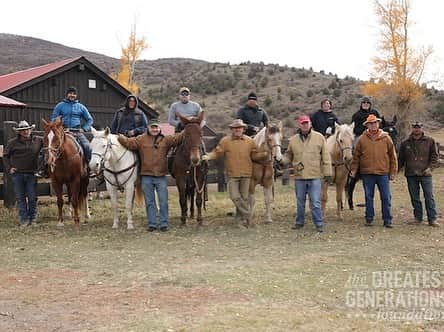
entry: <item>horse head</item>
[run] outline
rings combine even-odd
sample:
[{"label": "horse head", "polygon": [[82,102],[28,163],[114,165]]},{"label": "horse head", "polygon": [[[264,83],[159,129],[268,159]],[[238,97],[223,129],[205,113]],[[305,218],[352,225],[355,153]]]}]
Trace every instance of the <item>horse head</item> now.
[{"label": "horse head", "polygon": [[65,133],[62,124],[62,118],[58,117],[55,121],[47,121],[44,119],[42,119],[42,124],[44,129],[44,133],[43,144],[46,151],[46,158],[47,162],[50,167],[52,172],[54,172],[56,161],[62,156],[64,149]]},{"label": "horse head", "polygon": [[200,164],[201,158],[200,148],[202,140],[202,134],[201,123],[203,119],[203,111],[196,117],[184,117],[179,114],[179,118],[184,126],[184,132],[183,130],[184,138],[184,145],[186,149],[189,153],[189,157],[192,165],[196,166]]},{"label": "horse head", "polygon": [[354,123],[350,125],[344,124],[340,125],[336,123],[335,126],[335,133],[333,136],[336,149],[340,157],[344,163],[350,163],[353,158],[352,154],[353,148],[353,144],[354,136],[353,131],[354,127]]},{"label": "horse head", "polygon": [[282,139],[282,122],[280,121],[276,123],[269,123],[267,126],[266,132],[266,136],[267,144],[271,150],[273,158],[279,161],[282,159],[281,145]]},{"label": "horse head", "polygon": [[92,127],[91,131],[93,135],[93,138],[90,144],[92,152],[91,160],[89,164],[91,176],[95,176],[101,173],[104,165],[105,161],[110,158],[107,152],[110,147],[112,143],[110,137],[110,130],[108,127],[104,130],[99,131]]}]

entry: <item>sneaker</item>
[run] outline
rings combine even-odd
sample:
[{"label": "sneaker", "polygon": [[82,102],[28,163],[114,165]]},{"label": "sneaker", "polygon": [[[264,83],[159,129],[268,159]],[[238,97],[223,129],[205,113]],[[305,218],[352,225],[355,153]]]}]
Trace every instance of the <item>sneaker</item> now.
[{"label": "sneaker", "polygon": [[28,221],[24,221],[26,222],[21,222],[20,224],[20,228],[25,228],[30,225],[30,222]]},{"label": "sneaker", "polygon": [[304,224],[294,224],[291,228],[295,230],[300,229],[304,227]]},{"label": "sneaker", "polygon": [[168,227],[166,226],[162,226],[164,227],[160,227],[160,231],[163,232],[167,232],[168,231]]},{"label": "sneaker", "polygon": [[322,233],[323,231],[323,225],[316,225],[316,228],[317,232]]},{"label": "sneaker", "polygon": [[393,225],[391,223],[384,223],[384,225],[383,226],[387,228],[391,228],[389,229],[393,228]]},{"label": "sneaker", "polygon": [[436,227],[440,227],[440,225],[435,219],[434,221],[431,221],[429,222],[429,226]]},{"label": "sneaker", "polygon": [[149,226],[147,230],[149,231],[147,232],[154,232],[156,229],[157,228],[153,226]]},{"label": "sneaker", "polygon": [[366,220],[366,221],[365,225],[371,227],[369,226],[373,226],[372,222],[373,224],[373,220]]}]

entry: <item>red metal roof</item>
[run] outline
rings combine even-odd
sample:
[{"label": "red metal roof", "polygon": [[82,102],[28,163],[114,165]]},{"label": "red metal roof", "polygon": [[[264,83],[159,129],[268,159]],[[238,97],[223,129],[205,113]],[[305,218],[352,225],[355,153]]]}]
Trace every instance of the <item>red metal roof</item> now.
[{"label": "red metal roof", "polygon": [[167,123],[160,123],[160,126],[162,134],[167,135],[174,135],[175,131],[175,128],[169,124]]},{"label": "red metal roof", "polygon": [[21,107],[26,107],[26,104],[20,102],[4,96],[0,95],[0,106],[4,106]]},{"label": "red metal roof", "polygon": [[72,58],[61,61],[24,70],[0,76],[0,93],[6,91],[19,85],[53,71],[79,59],[80,57]]}]

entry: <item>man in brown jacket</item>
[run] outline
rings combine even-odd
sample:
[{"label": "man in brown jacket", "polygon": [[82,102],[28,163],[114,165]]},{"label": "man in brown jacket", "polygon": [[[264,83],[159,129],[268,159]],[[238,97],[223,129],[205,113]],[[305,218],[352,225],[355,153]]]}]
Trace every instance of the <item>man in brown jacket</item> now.
[{"label": "man in brown jacket", "polygon": [[426,211],[428,222],[430,226],[438,227],[436,207],[433,195],[432,176],[432,170],[439,166],[438,161],[438,154],[436,144],[433,138],[429,137],[424,134],[422,123],[417,121],[412,124],[412,130],[410,136],[401,144],[399,154],[398,164],[400,170],[405,166],[405,175],[407,180],[408,188],[415,219],[415,223],[420,224],[423,219],[423,208],[420,196],[420,185],[424,194]]},{"label": "man in brown jacket", "polygon": [[267,152],[258,153],[256,145],[253,139],[245,135],[244,132],[247,125],[240,119],[236,119],[228,126],[231,130],[231,135],[227,136],[222,139],[214,150],[207,155],[203,156],[202,160],[210,160],[217,159],[224,156],[224,162],[228,177],[228,186],[230,198],[233,202],[244,221],[244,226],[249,226],[251,215],[249,204],[249,185],[253,167],[252,160],[261,160],[267,157]]},{"label": "man in brown jacket", "polygon": [[159,209],[160,229],[163,232],[168,231],[168,187],[166,175],[167,173],[167,154],[170,148],[178,144],[182,141],[183,134],[163,136],[157,119],[151,119],[148,124],[147,132],[135,137],[129,138],[120,134],[118,139],[121,144],[131,150],[138,150],[141,160],[141,182],[145,201],[148,224],[148,231],[152,232],[157,229],[157,220],[156,222],[157,207],[155,199],[155,192],[157,192]]},{"label": "man in brown jacket", "polygon": [[375,186],[376,184],[380,193],[382,207],[382,216],[385,227],[392,228],[391,201],[390,185],[389,181],[394,179],[397,173],[397,159],[394,145],[389,135],[381,130],[379,126],[381,119],[377,118],[374,114],[370,114],[364,124],[367,128],[363,134],[359,137],[353,156],[353,160],[351,170],[351,177],[355,177],[358,169],[362,175],[365,195],[365,203],[366,207],[365,212],[366,225],[371,227],[374,217],[374,198]]}]

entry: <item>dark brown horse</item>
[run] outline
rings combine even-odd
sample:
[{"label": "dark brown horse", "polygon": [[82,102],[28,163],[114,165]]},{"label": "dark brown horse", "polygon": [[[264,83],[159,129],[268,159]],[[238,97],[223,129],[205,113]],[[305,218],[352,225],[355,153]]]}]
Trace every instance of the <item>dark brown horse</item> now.
[{"label": "dark brown horse", "polygon": [[45,157],[48,164],[52,187],[56,191],[59,217],[58,227],[63,227],[63,185],[67,185],[68,197],[74,211],[74,220],[76,228],[79,229],[80,225],[79,220],[79,210],[86,204],[87,190],[89,179],[83,158],[83,154],[79,146],[72,135],[64,131],[60,117],[53,122],[42,119],[42,123],[44,128],[44,141]]},{"label": "dark brown horse", "polygon": [[172,174],[175,178],[177,187],[179,192],[179,197],[181,209],[181,225],[186,225],[186,221],[188,209],[188,200],[190,203],[190,219],[194,218],[194,199],[197,207],[197,221],[199,226],[202,225],[202,209],[204,194],[206,187],[206,176],[208,167],[206,162],[202,162],[201,155],[202,130],[200,125],[203,119],[202,111],[198,117],[185,118],[179,115],[184,128],[183,134],[184,138],[181,144],[177,147],[175,156],[172,165]]}]

